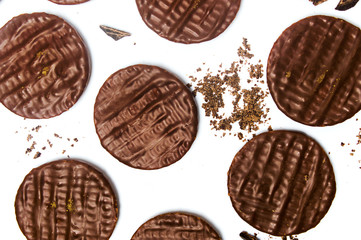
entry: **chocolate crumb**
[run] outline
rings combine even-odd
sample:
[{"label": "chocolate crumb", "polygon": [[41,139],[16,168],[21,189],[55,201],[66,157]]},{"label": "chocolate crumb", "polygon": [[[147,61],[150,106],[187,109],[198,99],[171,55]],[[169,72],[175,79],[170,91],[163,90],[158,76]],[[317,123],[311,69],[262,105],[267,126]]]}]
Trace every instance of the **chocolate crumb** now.
[{"label": "chocolate crumb", "polygon": [[244,240],[259,240],[259,238],[257,238],[256,234],[254,235],[252,235],[245,231],[243,231],[240,233],[240,237]]},{"label": "chocolate crumb", "polygon": [[57,138],[63,139],[62,138],[59,134],[55,133],[54,132],[54,136]]},{"label": "chocolate crumb", "polygon": [[39,152],[36,152],[33,158],[36,159],[40,157],[41,155],[42,154],[38,151]]},{"label": "chocolate crumb", "polygon": [[29,141],[34,137],[30,134],[28,134],[27,139],[27,141]]},{"label": "chocolate crumb", "polygon": [[[254,65],[250,65],[249,69],[248,69],[250,77],[250,78],[254,78],[259,79],[263,77],[263,64],[258,64]],[[260,81],[263,83],[264,83],[264,81]]]},{"label": "chocolate crumb", "polygon": [[35,148],[35,145],[38,144],[34,141],[33,141],[31,146],[30,147],[26,149],[25,154],[28,154],[32,152],[32,150],[36,149]]},{"label": "chocolate crumb", "polygon": [[41,126],[39,125],[37,126],[33,128],[32,127],[32,131],[38,132],[40,130]]},{"label": "chocolate crumb", "polygon": [[[259,79],[263,77],[263,63],[255,64],[247,63],[254,55],[250,52],[251,48],[246,38],[243,38],[242,46],[238,50],[238,55],[241,59],[231,63],[230,67],[222,71],[219,69],[217,74],[212,74],[208,69],[204,77],[198,78],[191,76],[191,81],[196,83],[194,90],[194,95],[199,92],[203,97],[204,102],[201,105],[205,112],[205,116],[210,117],[210,124],[212,128],[217,131],[232,131],[235,124],[238,124],[239,130],[250,132],[259,130],[259,125],[267,122],[267,115],[270,109],[265,107],[264,100],[269,94],[256,84],[249,88],[242,86],[244,81],[251,83],[253,79]],[[249,66],[248,70],[250,79],[241,80],[242,69],[245,65]],[[232,99],[232,109],[230,113],[226,105],[225,99],[229,94]],[[243,139],[243,134],[237,134],[239,139]],[[259,83],[263,84],[266,82],[262,80]]]}]

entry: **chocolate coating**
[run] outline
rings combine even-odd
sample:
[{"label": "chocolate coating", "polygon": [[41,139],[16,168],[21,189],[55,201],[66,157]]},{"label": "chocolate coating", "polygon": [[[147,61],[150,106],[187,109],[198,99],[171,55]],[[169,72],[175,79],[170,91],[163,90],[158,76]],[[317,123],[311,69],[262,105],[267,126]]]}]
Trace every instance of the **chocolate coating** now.
[{"label": "chocolate coating", "polygon": [[302,233],[316,226],[328,211],[334,198],[336,190],[335,178],[332,166],[327,155],[317,142],[302,133],[289,131],[274,131],[261,134],[255,137],[244,146],[235,156],[228,173],[228,189],[233,207],[242,219],[260,231],[279,236],[284,236]]},{"label": "chocolate coating", "polygon": [[25,178],[20,186],[16,196],[15,205],[16,217],[21,230],[28,240],[46,240],[51,239],[58,240],[67,239],[108,240],[111,235],[116,224],[118,211],[116,197],[110,185],[104,175],[89,165],[75,160],[60,160],[45,164],[32,170]]},{"label": "chocolate coating", "polygon": [[336,8],[336,10],[344,11],[349,9],[353,7],[357,4],[359,0],[340,0]]},{"label": "chocolate coating", "polygon": [[333,125],[342,122],[351,117],[361,109],[361,34],[360,29],[343,20],[332,17],[317,15],[300,20],[289,27],[282,33],[275,43],[268,58],[267,79],[271,95],[280,110],[294,120],[307,125],[318,126]]},{"label": "chocolate coating", "polygon": [[58,115],[66,111],[75,104],[83,92],[89,78],[90,63],[87,50],[79,34],[67,23],[62,19],[56,16],[44,13],[35,13],[31,14],[24,14],[13,18],[0,29],[0,101],[11,111],[23,117],[36,119],[43,118],[50,118]]},{"label": "chocolate coating", "polygon": [[231,23],[234,19],[239,9],[241,0],[161,0],[157,1],[145,0],[136,0],[137,5],[141,16],[146,25],[160,36],[172,41],[189,44],[190,43],[197,43],[210,40],[216,37],[223,32]]},{"label": "chocolate coating", "polygon": [[144,223],[134,234],[130,240],[179,240],[183,239],[196,240],[220,240],[221,238],[213,228],[203,219],[199,217],[190,214],[177,212],[173,212],[160,215],[153,218]]},{"label": "chocolate coating", "polygon": [[57,4],[64,5],[71,5],[83,3],[88,1],[90,0],[48,0],[50,1]]},{"label": "chocolate coating", "polygon": [[144,169],[158,169],[169,165],[179,160],[190,148],[196,136],[198,123],[196,106],[192,94],[180,80],[165,70],[155,66],[141,65],[135,65],[120,70],[109,77],[99,91],[94,108],[94,120],[97,133],[104,148],[121,162],[135,168]]}]

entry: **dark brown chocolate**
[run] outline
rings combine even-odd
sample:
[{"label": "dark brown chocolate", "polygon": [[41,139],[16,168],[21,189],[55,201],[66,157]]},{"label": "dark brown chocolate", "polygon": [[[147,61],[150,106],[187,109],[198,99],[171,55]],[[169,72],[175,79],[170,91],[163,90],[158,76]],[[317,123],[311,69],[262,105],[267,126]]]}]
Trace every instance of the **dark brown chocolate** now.
[{"label": "dark brown chocolate", "polygon": [[104,148],[121,162],[135,168],[144,169],[158,169],[169,165],[179,160],[190,148],[196,136],[198,123],[196,106],[192,94],[182,82],[176,77],[165,70],[155,66],[143,65],[136,65],[119,70],[108,78],[98,93],[94,109],[94,119],[97,133]]},{"label": "dark brown chocolate", "polygon": [[90,73],[90,62],[87,50],[81,38],[74,28],[59,17],[45,13],[34,13],[32,14],[24,14],[13,18],[0,29],[0,101],[11,111],[23,117],[36,119],[43,118],[50,118],[58,115],[66,111],[77,102],[87,84]]},{"label": "dark brown chocolate", "polygon": [[308,0],[310,1],[316,6],[328,0]]},{"label": "dark brown chocolate", "polygon": [[231,23],[234,19],[239,9],[241,0],[160,0],[156,1],[146,0],[136,0],[139,12],[145,24],[159,35],[171,41],[189,44],[190,43],[197,43],[210,40],[216,37],[223,32]]},{"label": "dark brown chocolate", "polygon": [[108,240],[112,233],[117,221],[118,211],[116,197],[107,179],[96,169],[85,163],[73,160],[59,160],[45,164],[33,169],[25,178],[20,186],[16,196],[15,205],[16,217],[21,230],[28,240],[51,239],[57,240],[68,239]]},{"label": "dark brown chocolate", "polygon": [[130,33],[113,28],[104,25],[100,25],[100,28],[110,37],[116,41],[124,37],[132,35]]},{"label": "dark brown chocolate", "polygon": [[277,236],[284,236],[302,233],[316,226],[328,211],[334,198],[336,190],[335,178],[332,166],[327,155],[322,148],[316,141],[301,133],[290,131],[273,131],[260,134],[247,143],[235,156],[228,173],[228,189],[233,207],[242,219],[260,231]]},{"label": "dark brown chocolate", "polygon": [[130,240],[177,240],[181,239],[204,240],[219,240],[221,239],[217,232],[203,219],[199,217],[187,213],[174,212],[168,213],[157,216],[149,220],[139,227]]},{"label": "dark brown chocolate", "polygon": [[349,9],[353,7],[357,4],[359,0],[340,0],[340,1],[337,6],[336,9],[337,10],[344,11]]},{"label": "dark brown chocolate", "polygon": [[83,3],[88,1],[90,0],[48,0],[50,1],[57,4],[64,5],[71,5]]},{"label": "dark brown chocolate", "polygon": [[244,240],[259,240],[256,235],[252,235],[245,231],[243,231],[240,233],[240,237]]},{"label": "dark brown chocolate", "polygon": [[268,58],[267,75],[268,85],[272,96],[279,109],[289,117],[301,123],[314,126],[323,126],[332,125],[342,122],[351,117],[361,109],[361,33],[360,29],[342,19],[326,16],[317,15],[300,20],[289,27],[282,33],[275,43]]}]

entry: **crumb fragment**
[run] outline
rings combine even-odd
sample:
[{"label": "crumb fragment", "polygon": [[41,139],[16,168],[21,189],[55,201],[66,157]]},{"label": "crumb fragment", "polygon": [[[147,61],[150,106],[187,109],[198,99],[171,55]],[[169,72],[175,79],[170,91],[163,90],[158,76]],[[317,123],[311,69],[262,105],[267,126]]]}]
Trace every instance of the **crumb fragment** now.
[{"label": "crumb fragment", "polygon": [[48,138],[47,142],[50,148],[54,147],[53,146],[53,145],[49,139]]},{"label": "crumb fragment", "polygon": [[245,231],[243,231],[240,233],[240,237],[244,240],[259,240],[259,238],[257,238],[257,234],[252,235]]},{"label": "crumb fragment", "polygon": [[250,77],[251,78],[259,79],[263,77],[263,64],[257,64],[255,65],[250,65],[249,69],[248,69]]},{"label": "crumb fragment", "polygon": [[34,141],[33,141],[31,146],[30,147],[26,149],[25,154],[29,154],[30,153],[34,150],[37,143]]},{"label": "crumb fragment", "polygon": [[[201,105],[205,112],[205,116],[210,117],[210,124],[212,128],[217,131],[232,131],[235,124],[238,124],[238,128],[249,133],[255,131],[259,130],[259,125],[267,122],[267,116],[270,108],[265,108],[264,99],[270,94],[263,90],[257,83],[265,84],[261,78],[264,76],[263,71],[263,65],[260,60],[255,64],[248,63],[248,60],[255,56],[250,52],[251,48],[246,38],[243,38],[242,46],[238,50],[238,55],[240,59],[231,63],[230,67],[223,70],[218,70],[218,74],[212,74],[208,69],[206,74],[202,78],[197,78],[191,75],[191,81],[195,83],[194,92],[194,96],[199,92],[202,96],[204,101]],[[232,99],[232,111],[226,110],[226,104],[225,100],[229,94]],[[242,70],[244,66],[248,67],[249,78],[245,79],[241,79]],[[244,81],[251,83],[254,78],[258,82],[251,87],[242,86]],[[239,140],[243,139],[243,134],[237,133]],[[201,70],[198,67],[196,71]]]},{"label": "crumb fragment", "polygon": [[34,137],[30,134],[28,134],[27,139],[27,141],[29,141]]},{"label": "crumb fragment", "polygon": [[54,137],[61,139],[62,139],[62,138],[59,134],[55,133],[54,132]]},{"label": "crumb fragment", "polygon": [[40,157],[41,155],[42,154],[38,151],[37,151],[34,156],[33,159],[36,159]]},{"label": "crumb fragment", "polygon": [[242,46],[239,47],[238,52],[238,56],[241,57],[241,61],[246,58],[246,59],[250,59],[253,58],[254,55],[250,53],[251,49],[250,44],[248,44],[248,40],[245,38],[243,38]]},{"label": "crumb fragment", "polygon": [[40,130],[42,126],[39,125],[37,126],[33,128],[32,127],[32,131],[39,132],[39,130]]}]

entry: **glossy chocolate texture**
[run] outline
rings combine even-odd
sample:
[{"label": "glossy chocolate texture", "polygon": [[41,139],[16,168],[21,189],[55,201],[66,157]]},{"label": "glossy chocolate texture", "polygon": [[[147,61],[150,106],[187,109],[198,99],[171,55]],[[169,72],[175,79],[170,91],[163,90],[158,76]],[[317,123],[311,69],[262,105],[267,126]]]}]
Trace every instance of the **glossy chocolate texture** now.
[{"label": "glossy chocolate texture", "polygon": [[118,71],[109,77],[99,91],[94,108],[94,119],[97,133],[104,148],[121,162],[135,168],[144,169],[158,169],[169,165],[179,160],[190,148],[196,136],[198,123],[196,106],[192,94],[179,79],[165,70],[155,66],[143,65],[134,65]]},{"label": "glossy chocolate texture", "polygon": [[336,190],[335,178],[332,166],[327,155],[317,142],[302,133],[290,131],[271,131],[256,136],[243,147],[235,156],[228,173],[228,189],[232,204],[234,208],[241,218],[258,230],[277,236],[284,236],[302,233],[316,226],[328,211],[334,198]]},{"label": "glossy chocolate texture", "polygon": [[267,70],[267,79],[270,92],[279,109],[290,118],[304,124],[314,126],[325,126],[332,125],[342,122],[351,117],[361,109],[361,32],[359,28],[343,20],[332,17],[317,15],[300,20],[289,27],[282,33],[275,43],[269,55]]},{"label": "glossy chocolate texture", "polygon": [[241,0],[160,0],[156,1],[146,0],[136,0],[137,5],[141,16],[146,25],[160,36],[172,41],[189,44],[190,43],[197,43],[210,40],[216,37],[223,32],[231,23],[234,19],[239,9]]},{"label": "glossy chocolate texture", "polygon": [[116,224],[118,211],[116,197],[111,186],[102,173],[85,163],[73,160],[60,160],[51,162],[34,169],[26,176],[17,193],[15,203],[16,217],[21,230],[28,240],[61,240],[65,239],[94,240],[108,240],[111,235]]},{"label": "glossy chocolate texture", "polygon": [[130,240],[219,240],[221,239],[217,232],[203,219],[194,215],[186,213],[174,212],[159,215],[149,220],[142,225],[134,234]]},{"label": "glossy chocolate texture", "polygon": [[48,0],[50,1],[57,4],[64,5],[71,5],[83,3],[88,1],[90,0]]},{"label": "glossy chocolate texture", "polygon": [[358,2],[360,0],[340,0],[336,8],[337,10],[344,11],[354,7]]},{"label": "glossy chocolate texture", "polygon": [[74,28],[59,17],[45,13],[33,13],[31,14],[24,14],[13,18],[0,29],[0,101],[11,111],[23,117],[37,119],[54,117],[66,111],[75,104],[83,92],[89,79],[90,63],[87,50],[81,38]]}]

